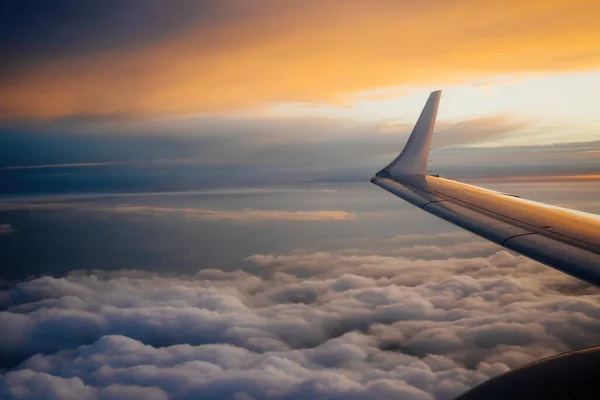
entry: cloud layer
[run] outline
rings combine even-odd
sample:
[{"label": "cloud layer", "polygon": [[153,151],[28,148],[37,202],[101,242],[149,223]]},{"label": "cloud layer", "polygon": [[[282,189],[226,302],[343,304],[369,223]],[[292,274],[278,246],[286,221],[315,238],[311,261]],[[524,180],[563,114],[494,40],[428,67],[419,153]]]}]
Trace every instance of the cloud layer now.
[{"label": "cloud layer", "polygon": [[[125,203],[110,205],[105,205],[93,202],[75,201],[54,202],[50,201],[25,202],[21,201],[0,201],[0,211],[30,210],[45,211],[63,211],[75,213],[113,213],[133,215],[137,214],[157,217],[170,216],[185,218],[189,220],[206,221],[219,221],[235,223],[271,222],[294,221],[341,221],[355,218],[355,213],[338,210],[313,210],[309,211],[297,210],[256,210],[252,209],[230,210],[220,210],[197,208],[151,206],[134,205]],[[13,231],[10,225],[0,223],[0,235],[9,234]]]},{"label": "cloud layer", "polygon": [[12,234],[13,230],[10,224],[0,224],[0,236],[3,235],[7,235]]},{"label": "cloud layer", "polygon": [[[393,159],[402,149],[413,126],[412,122],[406,125],[357,123],[349,120],[335,119],[258,117],[254,118],[217,118],[198,117],[192,118],[124,122],[120,125],[98,120],[61,121],[0,126],[0,139],[4,144],[0,151],[0,174],[6,183],[0,190],[18,191],[33,185],[38,192],[47,174],[59,175],[51,184],[67,180],[71,183],[90,182],[116,174],[118,183],[127,178],[126,187],[136,187],[148,181],[149,174],[164,185],[188,186],[206,182],[234,185],[240,180],[263,181],[279,180],[284,182],[339,178],[343,173],[368,178],[373,171]],[[430,166],[443,172],[456,167],[484,174],[495,168],[494,176],[506,171],[503,176],[534,175],[553,167],[551,174],[586,174],[597,170],[599,141],[547,145],[504,147],[472,147],[534,134],[539,121],[528,121],[506,115],[494,115],[489,117],[437,123]],[[52,185],[47,186],[40,191],[52,191]],[[538,166],[536,172],[524,168]],[[32,175],[32,183],[22,182]],[[507,170],[507,159],[513,167]],[[190,171],[193,176],[181,176]]]},{"label": "cloud layer", "polygon": [[598,4],[594,0],[513,1],[499,0],[484,2],[470,0],[448,1],[432,0],[416,3],[412,1],[287,1],[263,0],[219,2],[215,1],[192,2],[184,0],[166,4],[157,1],[133,3],[125,6],[120,2],[88,2],[74,6],[69,0],[50,10],[9,4],[4,12],[1,53],[8,61],[0,76],[3,95],[0,101],[0,118],[51,118],[78,115],[136,115],[210,112],[284,102],[343,102],[357,92],[408,84],[445,83],[494,74],[547,71],[589,70],[600,66],[598,47],[600,33],[594,11]]},{"label": "cloud layer", "polygon": [[[0,151],[0,173],[39,173],[38,169],[65,170],[85,167],[90,171],[103,168],[115,170],[122,168],[131,170],[131,166],[241,166],[329,167],[339,165],[362,165],[388,161],[400,152],[413,127],[413,121],[405,125],[389,125],[362,123],[342,119],[302,117],[291,118],[275,117],[231,118],[223,117],[168,118],[158,121],[129,121],[118,124],[103,120],[59,121],[0,125],[0,138],[5,144]],[[439,134],[435,140],[435,147],[474,145],[491,142],[525,134],[533,123],[505,115],[494,115],[489,117],[438,123]],[[205,172],[215,175],[220,171],[213,170]],[[22,140],[25,132],[28,140]]]},{"label": "cloud layer", "polygon": [[[487,249],[487,256],[477,256],[479,242],[464,238],[460,245],[446,247],[441,258],[374,254],[359,249],[330,252],[296,251],[288,254],[256,255],[248,259],[247,271],[202,270],[193,276],[168,277],[139,271],[101,272],[75,272],[64,278],[38,278],[0,293],[0,324],[0,356],[15,366],[0,377],[0,393],[4,399],[70,398],[188,399],[195,398],[268,399],[331,398],[372,399],[377,398],[450,399],[477,384],[518,365],[563,351],[598,344],[598,312],[600,297],[594,289],[527,259],[504,252]],[[406,243],[417,240],[411,235],[393,240]],[[456,241],[461,237],[445,235],[441,240]]]}]

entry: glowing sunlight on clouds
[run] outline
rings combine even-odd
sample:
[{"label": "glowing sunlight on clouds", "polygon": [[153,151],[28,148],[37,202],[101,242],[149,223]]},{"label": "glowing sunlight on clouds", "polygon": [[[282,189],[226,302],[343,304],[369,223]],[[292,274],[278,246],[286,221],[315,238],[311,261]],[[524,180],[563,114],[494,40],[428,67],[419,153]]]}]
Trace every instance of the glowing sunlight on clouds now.
[{"label": "glowing sunlight on clouds", "polygon": [[514,72],[551,72],[589,70],[600,67],[600,26],[597,22],[598,3],[592,0],[500,1],[483,2],[474,0],[409,2],[371,1],[253,1],[231,1],[224,5],[207,5],[206,13],[215,12],[214,23],[196,23],[171,37],[148,44],[103,51],[91,49],[65,57],[41,58],[0,77],[3,94],[0,104],[0,115],[5,118],[51,118],[81,115],[165,114],[210,112],[292,101],[339,102],[353,93],[409,84],[447,84]]}]

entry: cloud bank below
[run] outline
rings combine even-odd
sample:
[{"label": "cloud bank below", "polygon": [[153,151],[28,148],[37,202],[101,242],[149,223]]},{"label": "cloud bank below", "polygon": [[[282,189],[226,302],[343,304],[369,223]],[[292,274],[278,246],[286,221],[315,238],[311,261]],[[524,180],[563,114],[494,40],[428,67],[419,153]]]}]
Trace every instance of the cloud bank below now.
[{"label": "cloud bank below", "polygon": [[[193,276],[173,277],[138,271],[80,271],[63,278],[39,278],[0,292],[0,321],[5,328],[0,333],[0,356],[11,363],[0,379],[0,394],[6,399],[30,399],[51,395],[58,399],[84,398],[174,399],[209,398],[258,399],[340,398],[349,399],[397,398],[416,399],[450,399],[484,380],[525,363],[563,351],[599,344],[598,307],[600,295],[586,285],[522,257],[489,250],[483,257],[477,242],[457,235],[440,239],[461,242],[444,248],[444,256],[421,257],[412,255],[376,254],[360,249],[326,252],[297,251],[286,254],[255,255],[248,259],[247,271],[202,270]],[[412,235],[393,238],[396,243],[408,243],[417,239]]]}]

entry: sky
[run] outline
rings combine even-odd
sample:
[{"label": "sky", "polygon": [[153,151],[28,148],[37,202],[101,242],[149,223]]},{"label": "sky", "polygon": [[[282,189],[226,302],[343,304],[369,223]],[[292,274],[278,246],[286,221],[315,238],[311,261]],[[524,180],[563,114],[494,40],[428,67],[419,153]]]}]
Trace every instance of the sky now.
[{"label": "sky", "polygon": [[429,166],[432,172],[522,197],[600,214],[600,118],[595,97],[600,90],[600,3],[589,0],[512,1],[438,0],[413,1],[369,0],[200,0],[56,1],[6,0],[0,4],[0,323],[0,398],[10,399],[236,399],[451,399],[495,375],[550,355],[598,344],[598,292],[588,285],[452,227],[369,184],[370,177],[400,152],[431,90],[443,89]]}]

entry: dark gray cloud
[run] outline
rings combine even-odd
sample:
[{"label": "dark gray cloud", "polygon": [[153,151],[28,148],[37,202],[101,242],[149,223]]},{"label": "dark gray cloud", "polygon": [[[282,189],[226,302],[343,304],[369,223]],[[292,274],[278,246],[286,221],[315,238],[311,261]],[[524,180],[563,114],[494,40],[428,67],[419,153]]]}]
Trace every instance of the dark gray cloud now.
[{"label": "dark gray cloud", "polygon": [[[524,363],[573,348],[595,345],[599,341],[598,308],[600,297],[595,289],[527,259],[501,251],[477,258],[477,242],[465,237],[459,245],[446,247],[443,257],[398,256],[390,252],[382,254],[359,249],[321,252],[297,251],[291,253],[250,256],[246,271],[203,270],[192,276],[169,277],[140,271],[76,272],[64,278],[39,278],[0,292],[2,330],[0,334],[0,355],[21,364],[0,376],[0,394],[6,399],[53,398],[168,398],[295,399],[315,397],[365,399],[381,398],[448,399],[489,378]],[[464,246],[473,248],[469,255]],[[308,271],[310,278],[300,277]]]},{"label": "dark gray cloud", "polygon": [[[196,165],[208,165],[327,166],[356,163],[357,158],[363,164],[394,156],[402,147],[413,125],[386,126],[362,124],[347,120],[295,118],[190,117],[186,118],[143,121],[136,120],[112,122],[108,120],[67,120],[42,123],[35,122],[5,123],[0,127],[0,138],[6,143],[0,154],[3,166],[111,162],[172,161],[183,160]],[[481,144],[520,133],[529,128],[529,123],[501,116],[460,121],[456,123],[439,122],[435,145],[441,147]]]},{"label": "dark gray cloud", "polygon": [[106,50],[115,50],[142,47],[170,37],[194,26],[215,23],[211,18],[217,19],[220,7],[216,2],[192,0],[177,0],[168,4],[161,1],[114,0],[90,1],[63,0],[48,2],[41,2],[29,0],[6,0],[0,7],[0,52],[3,56],[3,69],[22,66],[49,58],[56,58],[79,55]]},{"label": "dark gray cloud", "polygon": [[217,47],[222,49],[233,44],[243,44],[248,38],[243,35],[230,35],[227,28],[253,23],[255,39],[260,39],[262,33],[256,27],[271,24],[277,20],[272,15],[288,8],[300,8],[304,2],[290,2],[286,4],[270,1],[222,2],[211,0],[173,0],[167,3],[159,0],[91,0],[83,2],[75,0],[61,0],[40,3],[34,0],[5,0],[0,6],[0,54],[4,55],[0,72],[19,73],[19,67],[28,67],[44,61],[56,61],[65,58],[78,58],[109,51],[123,54],[157,45],[193,30],[201,36],[196,44],[199,49],[206,50]]},{"label": "dark gray cloud", "polygon": [[[141,122],[133,121],[110,124],[105,121],[54,122],[43,126],[36,123],[6,124],[0,130],[0,140],[4,143],[0,151],[2,192],[128,191],[184,190],[223,185],[249,185],[298,182],[365,181],[377,170],[391,160],[402,148],[410,130],[410,126],[395,127],[355,125],[347,121],[301,119],[187,118],[178,120]],[[593,152],[599,148],[599,142],[503,148],[455,147],[476,145],[522,133],[529,129],[529,123],[500,117],[468,120],[451,124],[440,123],[431,156],[430,169],[448,176],[465,177],[596,173],[599,161]]]},{"label": "dark gray cloud", "polygon": [[13,230],[10,224],[0,224],[0,235],[8,235],[12,233],[13,231]]}]

